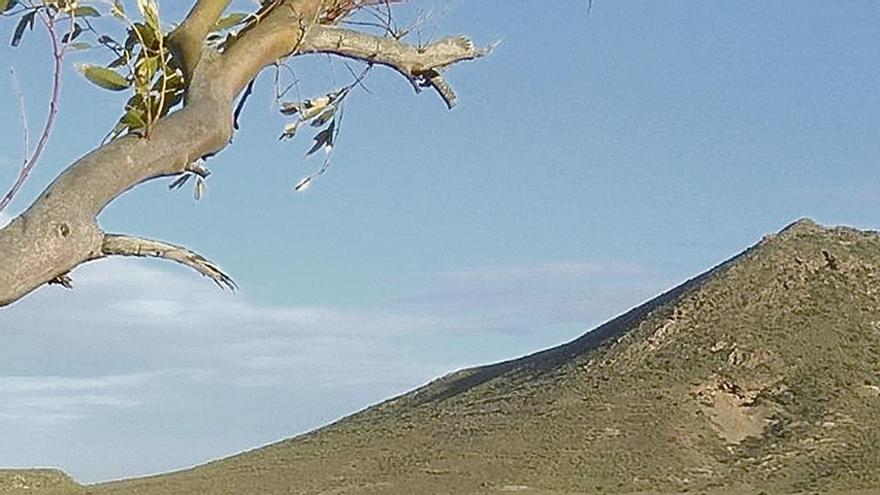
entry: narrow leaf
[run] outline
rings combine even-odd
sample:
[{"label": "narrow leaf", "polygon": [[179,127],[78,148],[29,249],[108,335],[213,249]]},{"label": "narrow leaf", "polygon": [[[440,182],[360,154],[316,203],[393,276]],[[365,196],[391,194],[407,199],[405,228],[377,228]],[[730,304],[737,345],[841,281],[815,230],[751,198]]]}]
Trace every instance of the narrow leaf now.
[{"label": "narrow leaf", "polygon": [[278,140],[289,139],[295,136],[297,129],[299,125],[300,121],[295,121],[286,125],[283,132]]},{"label": "narrow leaf", "polygon": [[114,0],[113,4],[111,8],[111,14],[120,19],[125,19],[125,13],[124,8],[120,0]]},{"label": "narrow leaf", "polygon": [[300,102],[292,102],[286,101],[288,102],[282,102],[280,108],[280,112],[284,115],[293,115],[300,112]]},{"label": "narrow leaf", "polygon": [[319,115],[319,116],[312,120],[311,125],[313,127],[320,127],[324,125],[332,119],[335,114],[336,108],[332,105]]},{"label": "narrow leaf", "polygon": [[306,154],[306,156],[311,155],[320,149],[326,147],[332,146],[333,132],[332,126],[318,133],[314,138],[315,143],[312,147]]},{"label": "narrow leaf", "polygon": [[85,50],[94,48],[94,46],[86,42],[75,42],[68,45],[68,48],[74,50],[78,51],[81,50]]},{"label": "narrow leaf", "polygon": [[110,62],[107,67],[112,69],[114,68],[121,67],[126,64],[129,58],[127,55],[124,54],[122,55],[116,59]]},{"label": "narrow leaf", "polygon": [[300,109],[302,116],[302,120],[309,120],[321,114],[328,105],[332,102],[331,97],[328,95],[317,98],[311,100],[307,100],[303,102],[304,109]]},{"label": "narrow leaf", "polygon": [[83,64],[77,67],[89,81],[105,89],[116,91],[124,90],[130,88],[130,83],[125,77],[114,71],[105,67]]},{"label": "narrow leaf", "polygon": [[169,190],[177,189],[183,186],[192,176],[191,174],[184,174],[176,179],[168,186]]},{"label": "narrow leaf", "polygon": [[302,179],[295,185],[294,190],[296,192],[302,192],[306,190],[310,187],[312,181],[312,177],[306,177]]},{"label": "narrow leaf", "polygon": [[115,39],[108,35],[102,35],[96,40],[101,44],[107,47],[113,51],[118,54],[122,49],[122,47]]},{"label": "narrow leaf", "polygon": [[90,6],[82,6],[74,9],[73,13],[75,17],[101,17],[101,13],[94,8]]},{"label": "narrow leaf", "polygon": [[68,43],[76,39],[82,32],[82,28],[79,23],[75,23],[72,31],[65,34],[62,38],[62,43]]},{"label": "narrow leaf", "polygon": [[200,177],[196,177],[196,183],[194,189],[194,200],[199,201],[204,194],[206,189],[205,181]]},{"label": "narrow leaf", "polygon": [[30,29],[32,30],[35,18],[36,10],[33,10],[26,14],[23,15],[15,29],[11,43],[12,47],[17,47],[19,44],[26,28]]},{"label": "narrow leaf", "polygon": [[161,36],[161,30],[159,22],[159,11],[158,4],[153,0],[137,0],[137,6],[145,21],[147,26],[155,33],[157,38]]}]

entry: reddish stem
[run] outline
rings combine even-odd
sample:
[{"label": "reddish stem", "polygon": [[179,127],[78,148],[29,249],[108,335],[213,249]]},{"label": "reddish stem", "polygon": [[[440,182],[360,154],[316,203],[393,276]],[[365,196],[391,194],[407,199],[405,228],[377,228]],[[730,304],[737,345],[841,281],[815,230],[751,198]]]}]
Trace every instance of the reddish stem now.
[{"label": "reddish stem", "polygon": [[38,161],[44,150],[55,123],[58,110],[63,64],[64,48],[58,40],[55,29],[55,19],[45,12],[40,12],[40,19],[45,25],[53,46],[54,70],[53,84],[47,120],[33,153],[29,158],[25,156],[23,165],[18,177],[12,187],[0,201],[0,213],[4,210],[16,195],[24,184]]}]

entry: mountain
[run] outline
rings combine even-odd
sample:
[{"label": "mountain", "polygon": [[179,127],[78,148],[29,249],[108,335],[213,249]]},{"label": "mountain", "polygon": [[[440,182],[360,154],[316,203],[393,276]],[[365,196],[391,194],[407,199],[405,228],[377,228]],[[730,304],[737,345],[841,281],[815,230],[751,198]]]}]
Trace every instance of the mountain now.
[{"label": "mountain", "polygon": [[496,493],[551,494],[619,492],[703,492],[734,493],[849,492],[880,488],[880,234],[845,228],[825,228],[802,219],[717,267],[604,324],[570,343],[511,361],[460,371],[311,433],[185,471],[83,488],[89,494],[441,494]]},{"label": "mountain", "polygon": [[82,487],[78,486],[74,480],[63,472],[53,469],[42,469],[22,470],[0,469],[0,495],[27,493],[33,493],[41,495],[61,495],[81,493]]}]

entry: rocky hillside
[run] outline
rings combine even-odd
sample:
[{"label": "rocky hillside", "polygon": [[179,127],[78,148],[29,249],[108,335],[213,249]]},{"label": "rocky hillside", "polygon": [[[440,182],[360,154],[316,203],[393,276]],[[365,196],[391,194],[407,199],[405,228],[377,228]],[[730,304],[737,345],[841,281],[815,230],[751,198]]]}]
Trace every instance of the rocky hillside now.
[{"label": "rocky hillside", "polygon": [[732,493],[846,492],[880,487],[880,235],[843,228],[827,229],[803,219],[716,268],[562,346],[509,362],[461,371],[315,432],[190,470],[162,476],[88,487],[88,494],[325,494],[538,493],[722,491]]},{"label": "rocky hillside", "polygon": [[0,469],[0,495],[5,495],[31,493],[42,495],[82,494],[82,489],[67,475],[59,470],[51,469],[15,470]]}]

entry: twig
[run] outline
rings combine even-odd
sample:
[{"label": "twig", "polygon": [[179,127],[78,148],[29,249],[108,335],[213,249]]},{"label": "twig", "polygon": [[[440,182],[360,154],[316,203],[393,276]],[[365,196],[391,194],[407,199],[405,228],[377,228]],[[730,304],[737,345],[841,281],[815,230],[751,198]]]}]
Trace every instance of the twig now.
[{"label": "twig", "polygon": [[19,102],[19,110],[23,136],[23,150],[22,161],[24,167],[27,162],[30,153],[29,132],[29,128],[26,110],[25,97],[17,76],[13,67],[10,67],[10,74],[15,92],[17,93]]},{"label": "twig", "polygon": [[5,209],[23,186],[42,154],[47,143],[55,123],[58,112],[62,77],[63,61],[65,50],[58,38],[55,28],[55,18],[42,10],[39,17],[47,29],[53,48],[54,69],[51,97],[49,103],[49,111],[45,125],[32,155],[28,158],[26,153],[23,165],[18,177],[12,187],[0,201],[0,212]]}]

